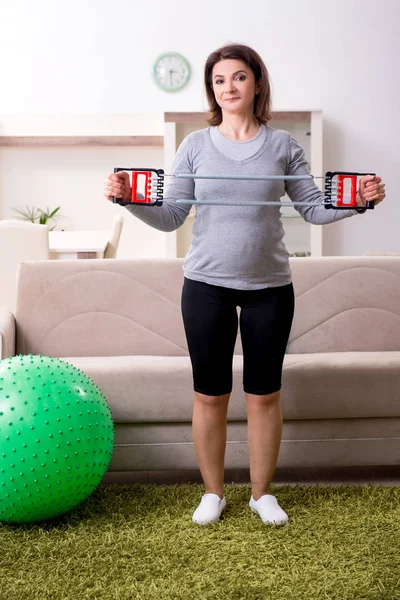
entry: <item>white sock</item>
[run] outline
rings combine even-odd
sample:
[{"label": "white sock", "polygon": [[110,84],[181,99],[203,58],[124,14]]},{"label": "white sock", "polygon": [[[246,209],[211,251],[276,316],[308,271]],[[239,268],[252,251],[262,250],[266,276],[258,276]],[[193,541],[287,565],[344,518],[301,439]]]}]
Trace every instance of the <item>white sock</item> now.
[{"label": "white sock", "polygon": [[288,516],[280,507],[276,499],[273,495],[267,494],[255,501],[252,495],[249,504],[249,505],[252,510],[258,513],[262,521],[265,523],[280,525],[286,524],[288,520]]},{"label": "white sock", "polygon": [[225,497],[221,499],[217,494],[208,493],[203,495],[201,501],[199,505],[193,514],[192,520],[199,524],[204,525],[218,521],[226,505]]}]

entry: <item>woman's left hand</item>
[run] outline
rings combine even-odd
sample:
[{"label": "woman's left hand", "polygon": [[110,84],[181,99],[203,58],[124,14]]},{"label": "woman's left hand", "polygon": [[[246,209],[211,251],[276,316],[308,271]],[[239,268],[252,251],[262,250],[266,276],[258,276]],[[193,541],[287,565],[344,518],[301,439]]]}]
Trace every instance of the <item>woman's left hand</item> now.
[{"label": "woman's left hand", "polygon": [[375,206],[384,200],[385,196],[385,185],[382,180],[379,176],[368,175],[361,178],[359,182],[359,188],[357,194],[357,206],[364,207],[368,201],[374,201]]}]

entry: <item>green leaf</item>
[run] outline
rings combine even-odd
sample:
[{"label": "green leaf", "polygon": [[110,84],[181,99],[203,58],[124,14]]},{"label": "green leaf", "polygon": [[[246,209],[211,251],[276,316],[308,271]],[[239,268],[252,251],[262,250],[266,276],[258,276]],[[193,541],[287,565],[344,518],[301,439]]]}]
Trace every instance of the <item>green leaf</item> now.
[{"label": "green leaf", "polygon": [[[55,214],[59,211],[61,207],[57,207],[56,209],[52,211],[49,215],[49,218],[54,218]],[[49,213],[49,208],[48,211]]]},{"label": "green leaf", "polygon": [[39,216],[41,211],[37,207],[33,206],[32,207],[26,206],[26,208],[23,208],[19,207],[13,208],[13,211],[17,213],[17,219],[20,220],[24,220],[29,221],[33,223],[35,223]]},{"label": "green leaf", "polygon": [[[11,209],[19,216],[15,217],[19,220],[23,220],[44,225],[51,219],[55,220],[59,218],[62,218],[61,215],[57,214],[61,207],[57,207],[53,210],[46,206],[46,210],[33,206],[27,206],[24,208],[18,207]],[[54,229],[55,225],[51,228]]]}]

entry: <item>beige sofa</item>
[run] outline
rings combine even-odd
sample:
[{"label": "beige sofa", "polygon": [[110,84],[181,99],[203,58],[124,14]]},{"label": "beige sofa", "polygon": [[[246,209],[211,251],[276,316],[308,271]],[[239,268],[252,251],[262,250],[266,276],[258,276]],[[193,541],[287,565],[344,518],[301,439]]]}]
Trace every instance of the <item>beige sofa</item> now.
[{"label": "beige sofa", "polygon": [[[180,313],[180,297],[183,278],[182,260],[116,260],[45,261],[22,264],[19,273],[16,315],[4,309],[0,313],[0,350],[3,358],[15,354],[40,354],[64,358],[88,374],[102,390],[110,406],[115,423],[116,441],[110,472],[136,472],[151,481],[151,473],[187,473],[197,467],[191,432],[192,396],[191,371]],[[378,256],[291,258],[296,295],[296,311],[284,367],[282,397],[284,429],[278,468],[395,465],[400,464],[400,257]],[[248,469],[245,404],[242,389],[242,362],[240,340],[238,340],[234,360],[234,388],[230,402],[226,469]]]}]

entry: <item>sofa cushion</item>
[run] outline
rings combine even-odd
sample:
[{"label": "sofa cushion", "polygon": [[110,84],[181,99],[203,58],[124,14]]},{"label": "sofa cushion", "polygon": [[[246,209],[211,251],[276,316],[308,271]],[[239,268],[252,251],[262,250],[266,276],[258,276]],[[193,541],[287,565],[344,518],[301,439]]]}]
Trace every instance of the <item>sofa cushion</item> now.
[{"label": "sofa cushion", "polygon": [[291,258],[291,266],[296,297],[296,306],[288,349],[289,353],[345,352],[400,351],[400,261],[398,257],[335,257]]},{"label": "sofa cushion", "polygon": [[31,353],[58,357],[75,356],[163,355],[170,356],[184,356],[188,354],[182,321],[180,299],[183,280],[182,260],[122,259],[118,260],[100,259],[73,261],[47,261],[24,263],[20,266],[18,284],[18,297],[16,314],[17,330],[17,353],[26,354]]},{"label": "sofa cushion", "polygon": [[285,419],[322,419],[386,417],[400,417],[400,388],[399,384],[400,364],[400,351],[389,351],[387,352],[333,352],[329,353],[286,355],[284,366],[282,400]]},{"label": "sofa cushion", "polygon": [[[286,355],[284,364],[282,398],[284,419],[319,419],[385,417],[400,417],[400,389],[398,384],[400,368],[400,351],[387,352],[354,352]],[[116,356],[110,357],[73,357],[64,359],[85,372],[99,386],[108,402],[115,422],[155,422],[190,422],[192,417],[193,391],[190,361],[187,356]],[[228,417],[230,421],[246,421],[246,408],[242,385],[242,356],[233,356],[234,387],[229,406]]]}]

